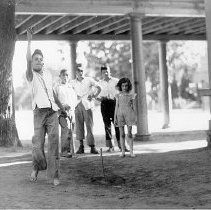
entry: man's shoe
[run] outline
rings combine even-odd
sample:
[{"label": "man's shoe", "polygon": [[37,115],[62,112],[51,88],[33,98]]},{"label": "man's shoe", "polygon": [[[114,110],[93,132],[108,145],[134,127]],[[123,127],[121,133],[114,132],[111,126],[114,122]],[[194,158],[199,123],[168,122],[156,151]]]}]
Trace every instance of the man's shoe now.
[{"label": "man's shoe", "polygon": [[96,149],[95,147],[91,147],[90,153],[95,154],[99,154],[99,153]]},{"label": "man's shoe", "polygon": [[75,153],[78,154],[84,154],[84,146],[80,145],[80,146],[77,152]]}]

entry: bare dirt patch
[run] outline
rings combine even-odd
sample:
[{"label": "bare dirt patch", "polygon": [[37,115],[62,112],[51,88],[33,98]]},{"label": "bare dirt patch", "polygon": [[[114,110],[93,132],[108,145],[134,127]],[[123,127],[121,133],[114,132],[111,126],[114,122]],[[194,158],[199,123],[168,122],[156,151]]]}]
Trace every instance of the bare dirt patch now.
[{"label": "bare dirt patch", "polygon": [[[31,169],[31,163],[22,164],[11,166],[1,167],[0,174],[1,179],[0,186],[0,198],[1,196],[0,208],[29,208],[27,209],[48,208],[54,209],[63,208],[104,208],[112,209],[117,208],[211,208],[211,177],[210,173],[211,169],[211,150],[206,148],[201,149],[178,151],[162,153],[139,154],[134,158],[127,157],[120,159],[118,151],[112,155],[103,157],[107,181],[105,181],[102,171],[102,164],[100,156],[92,156],[88,154],[69,159],[61,159],[61,185],[55,187],[48,183],[46,179],[45,172],[41,172],[37,183],[33,184],[29,182],[29,176]],[[31,159],[31,155],[26,155],[20,158],[0,158],[0,163],[7,162],[22,161]]]}]

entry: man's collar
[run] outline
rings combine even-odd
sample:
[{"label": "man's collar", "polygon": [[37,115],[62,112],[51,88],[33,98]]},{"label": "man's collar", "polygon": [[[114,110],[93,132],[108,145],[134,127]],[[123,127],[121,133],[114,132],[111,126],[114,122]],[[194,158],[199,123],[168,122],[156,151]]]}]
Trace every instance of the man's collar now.
[{"label": "man's collar", "polygon": [[105,78],[102,80],[107,82],[111,80],[111,77],[109,77],[105,79]]},{"label": "man's collar", "polygon": [[33,72],[34,72],[41,75],[42,77],[44,73],[44,72],[43,68],[42,70],[38,71],[33,70]]}]

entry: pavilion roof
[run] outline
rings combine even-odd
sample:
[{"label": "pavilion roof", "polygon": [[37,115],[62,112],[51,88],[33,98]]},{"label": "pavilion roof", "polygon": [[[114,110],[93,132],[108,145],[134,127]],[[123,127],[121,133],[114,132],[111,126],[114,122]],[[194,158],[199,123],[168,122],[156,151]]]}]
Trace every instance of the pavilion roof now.
[{"label": "pavilion roof", "polygon": [[206,40],[206,26],[204,14],[204,0],[167,0],[163,1],[159,0],[79,0],[35,0],[17,0],[16,13],[16,32],[20,41],[26,39],[26,28],[30,26],[33,30],[35,39],[49,40],[53,39],[58,40],[113,40],[130,40],[130,20],[128,14],[132,12],[140,12],[143,16],[142,28],[143,34],[143,39],[148,40]]}]

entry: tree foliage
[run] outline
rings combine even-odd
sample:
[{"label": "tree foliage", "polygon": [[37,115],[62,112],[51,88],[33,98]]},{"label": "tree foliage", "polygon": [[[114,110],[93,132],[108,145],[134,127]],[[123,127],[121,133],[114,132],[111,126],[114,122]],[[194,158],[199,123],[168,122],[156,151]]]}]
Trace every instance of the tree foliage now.
[{"label": "tree foliage", "polygon": [[[88,68],[95,70],[95,76],[99,78],[100,74],[99,67],[104,64],[108,64],[112,71],[112,75],[118,78],[125,77],[132,78],[132,67],[131,62],[132,64],[131,51],[131,41],[90,41],[88,44],[90,51],[85,53],[85,57],[87,58]],[[144,58],[144,63],[146,75],[146,78],[149,77],[153,84],[157,84],[159,80],[158,67],[158,51],[156,42],[145,42],[143,46]]]}]

